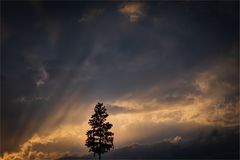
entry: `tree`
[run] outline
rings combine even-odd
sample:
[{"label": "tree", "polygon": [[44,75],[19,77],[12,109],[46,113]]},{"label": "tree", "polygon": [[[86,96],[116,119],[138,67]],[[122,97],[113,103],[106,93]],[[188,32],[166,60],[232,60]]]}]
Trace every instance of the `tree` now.
[{"label": "tree", "polygon": [[94,152],[94,158],[96,154],[98,154],[99,160],[101,159],[101,154],[103,154],[106,152],[107,152],[114,148],[113,143],[113,139],[114,133],[110,131],[109,130],[113,127],[111,126],[113,125],[108,122],[106,122],[106,118],[108,117],[108,113],[105,111],[107,110],[103,103],[97,103],[94,109],[95,113],[93,114],[89,120],[88,124],[91,126],[91,129],[87,131],[86,135],[87,135],[86,143],[85,145],[89,148],[89,152]]}]

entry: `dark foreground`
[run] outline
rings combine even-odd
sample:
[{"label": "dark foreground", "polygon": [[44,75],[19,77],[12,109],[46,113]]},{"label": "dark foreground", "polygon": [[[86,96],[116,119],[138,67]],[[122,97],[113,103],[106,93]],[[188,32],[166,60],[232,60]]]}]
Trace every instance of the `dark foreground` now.
[{"label": "dark foreground", "polygon": [[[125,159],[123,160],[132,159],[164,159],[239,159],[239,131],[235,128],[236,133],[232,131],[227,134],[226,133],[222,134],[221,132],[217,131],[213,131],[209,134],[201,137],[196,137],[198,138],[186,141],[184,140],[178,143],[173,143],[166,141],[162,141],[162,142],[145,145],[134,144],[129,146],[114,150],[102,156],[102,159],[106,160],[107,159]],[[88,155],[81,157],[66,157],[60,159],[62,160],[68,160],[93,159],[92,155]]]}]

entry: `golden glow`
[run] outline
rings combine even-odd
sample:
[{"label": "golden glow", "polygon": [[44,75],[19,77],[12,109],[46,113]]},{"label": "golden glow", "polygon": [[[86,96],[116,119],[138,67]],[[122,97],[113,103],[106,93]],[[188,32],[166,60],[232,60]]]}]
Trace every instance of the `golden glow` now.
[{"label": "golden glow", "polygon": [[131,23],[132,22],[137,22],[140,18],[140,17],[144,15],[143,10],[143,5],[140,3],[127,3],[121,7],[119,11],[124,14],[128,16]]},{"label": "golden glow", "polygon": [[[214,126],[235,126],[239,125],[239,110],[238,103],[234,101],[230,103],[224,103],[225,96],[233,92],[236,88],[229,83],[218,80],[219,75],[223,72],[228,72],[229,67],[220,65],[198,74],[193,80],[192,84],[198,92],[181,95],[180,99],[170,102],[160,98],[156,98],[156,95],[167,88],[181,85],[181,83],[185,83],[184,80],[179,80],[174,82],[170,82],[166,84],[158,84],[152,87],[147,90],[129,93],[118,98],[118,100],[111,100],[105,101],[105,104],[121,107],[125,112],[120,111],[115,114],[109,114],[108,121],[113,124],[112,130],[115,134],[114,139],[115,148],[121,146],[137,142],[142,139],[149,138],[155,133],[161,133],[155,127],[161,127],[160,130],[164,130],[165,124],[175,125],[178,124],[193,123],[197,125]],[[89,127],[87,122],[93,112],[93,108],[96,102],[92,102],[88,104],[83,104],[79,107],[79,98],[74,97],[60,102],[55,106],[58,106],[53,116],[48,118],[40,130],[43,133],[50,133],[46,136],[35,135],[22,145],[21,144],[19,152],[9,153],[11,154],[5,153],[2,158],[4,160],[21,160],[33,157],[36,159],[51,159],[59,157],[66,154],[74,154],[67,149],[65,151],[53,150],[51,152],[47,153],[41,150],[37,150],[35,146],[42,145],[47,146],[50,144],[57,144],[64,138],[66,143],[74,142],[77,143],[76,146],[80,146],[80,154],[88,153],[86,147],[84,147],[85,135],[86,132]],[[60,128],[56,129],[53,127],[59,119],[61,119]],[[181,139],[180,135],[174,139],[173,137],[173,144]],[[172,97],[175,98],[179,96],[173,94]],[[222,68],[221,73],[219,70]]]},{"label": "golden glow", "polygon": [[[82,129],[78,126],[63,126],[46,136],[40,136],[36,134],[27,141],[24,144],[20,145],[20,148],[18,152],[8,153],[4,153],[3,157],[0,158],[3,160],[20,160],[33,159],[37,160],[48,159],[55,159],[61,157],[61,156],[69,154],[68,150],[61,152],[53,147],[52,149],[51,147],[49,152],[44,152],[44,149],[45,148],[49,148],[48,144],[49,145],[57,144],[58,145],[65,139],[68,141],[74,142],[78,146],[83,150],[82,151],[82,153],[86,153],[86,149],[85,151],[82,146],[84,141],[83,133]],[[43,147],[40,146],[45,146]]]}]

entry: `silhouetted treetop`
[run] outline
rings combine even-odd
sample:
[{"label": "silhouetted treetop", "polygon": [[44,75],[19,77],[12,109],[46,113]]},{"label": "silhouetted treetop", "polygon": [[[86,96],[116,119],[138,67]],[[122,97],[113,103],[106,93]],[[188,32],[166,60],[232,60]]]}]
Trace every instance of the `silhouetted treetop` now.
[{"label": "silhouetted treetop", "polygon": [[96,153],[97,153],[99,157],[100,160],[101,158],[101,154],[103,154],[106,152],[107,152],[113,148],[113,137],[114,133],[110,131],[108,131],[112,128],[112,124],[108,122],[106,122],[106,119],[108,116],[107,110],[103,103],[97,103],[94,109],[94,113],[89,120],[88,124],[91,126],[91,129],[87,131],[86,135],[87,135],[86,143],[85,145],[89,148],[89,152],[94,152],[94,158]]}]

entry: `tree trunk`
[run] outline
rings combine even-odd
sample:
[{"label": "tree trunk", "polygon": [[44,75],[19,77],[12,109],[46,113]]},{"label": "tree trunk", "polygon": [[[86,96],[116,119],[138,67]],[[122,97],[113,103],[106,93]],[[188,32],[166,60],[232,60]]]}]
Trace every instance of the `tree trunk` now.
[{"label": "tree trunk", "polygon": [[[101,148],[101,143],[102,145],[101,141],[101,137],[99,137],[100,150]],[[99,160],[101,160],[101,152],[98,153],[99,157]]]},{"label": "tree trunk", "polygon": [[99,160],[101,160],[101,153],[99,153]]}]

